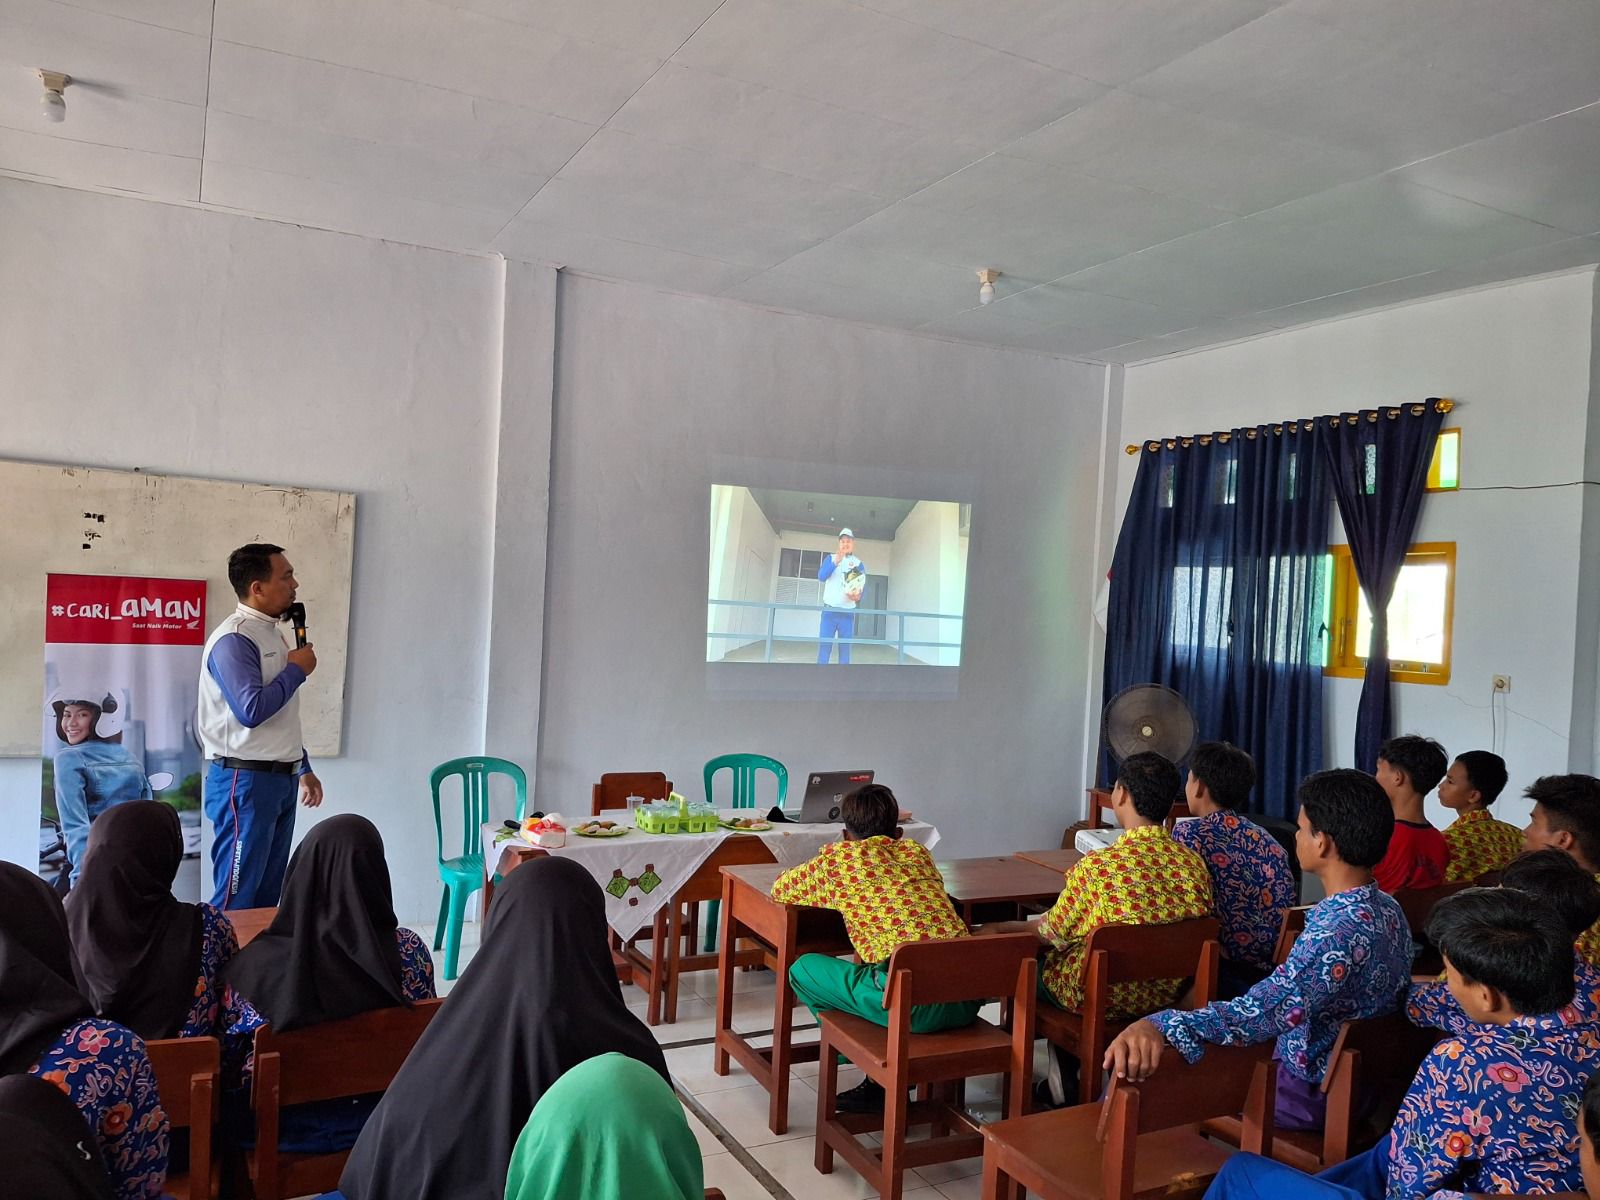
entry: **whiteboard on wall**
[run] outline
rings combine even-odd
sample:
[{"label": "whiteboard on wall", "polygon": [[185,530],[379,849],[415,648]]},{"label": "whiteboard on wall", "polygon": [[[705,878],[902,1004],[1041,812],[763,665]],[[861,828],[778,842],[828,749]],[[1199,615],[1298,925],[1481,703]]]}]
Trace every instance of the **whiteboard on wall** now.
[{"label": "whiteboard on wall", "polygon": [[213,628],[238,603],[225,573],[230,551],[249,542],[281,544],[295,569],[319,666],[301,692],[301,717],[307,748],[313,758],[340,753],[354,534],[354,494],[282,486],[202,480],[152,474],[0,461],[0,757],[39,756],[40,748],[46,577],[49,573],[116,574],[207,580],[206,625]]}]

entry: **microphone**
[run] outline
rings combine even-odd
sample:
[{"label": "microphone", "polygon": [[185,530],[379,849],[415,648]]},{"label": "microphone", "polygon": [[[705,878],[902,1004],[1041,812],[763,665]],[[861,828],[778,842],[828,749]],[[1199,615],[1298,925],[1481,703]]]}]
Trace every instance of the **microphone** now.
[{"label": "microphone", "polygon": [[286,611],[284,616],[293,624],[296,648],[303,648],[307,643],[306,610],[303,604],[297,602],[291,604]]}]

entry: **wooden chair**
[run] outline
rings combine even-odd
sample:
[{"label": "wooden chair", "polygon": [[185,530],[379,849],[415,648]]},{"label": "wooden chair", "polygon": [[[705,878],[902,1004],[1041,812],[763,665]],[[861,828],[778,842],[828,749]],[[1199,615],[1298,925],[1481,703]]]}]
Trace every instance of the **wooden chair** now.
[{"label": "wooden chair", "polygon": [[213,1037],[148,1040],[145,1044],[155,1078],[159,1097],[173,1131],[189,1129],[187,1170],[179,1172],[169,1169],[164,1192],[178,1200],[210,1200],[221,1193],[221,1158],[214,1153],[214,1135],[220,1111],[220,1042]]},{"label": "wooden chair", "polygon": [[[1386,1016],[1343,1022],[1329,1056],[1328,1067],[1320,1088],[1327,1101],[1323,1131],[1277,1131],[1270,1156],[1307,1173],[1316,1174],[1372,1147],[1386,1131],[1421,1063],[1439,1036],[1437,1031],[1417,1028],[1400,1011]],[[1238,1116],[1230,1115],[1203,1122],[1205,1132],[1232,1145],[1239,1146],[1244,1130]]]},{"label": "wooden chair", "polygon": [[1086,950],[1084,1002],[1080,1012],[1068,1012],[1048,1003],[1038,1006],[1037,1034],[1079,1059],[1079,1103],[1090,1103],[1099,1096],[1105,1047],[1136,1017],[1114,1018],[1109,1015],[1109,996],[1113,984],[1175,978],[1192,980],[1178,1007],[1199,1009],[1216,997],[1220,957],[1219,922],[1213,918],[1199,918],[1163,925],[1107,925],[1091,933]]},{"label": "wooden chair", "polygon": [[[906,944],[894,952],[888,967],[887,1028],[849,1013],[822,1012],[815,1167],[821,1174],[831,1174],[837,1152],[887,1200],[900,1200],[905,1169],[981,1154],[980,1124],[959,1104],[961,1086],[969,1076],[996,1073],[1003,1075],[1003,1113],[1012,1117],[1026,1112],[1032,1084],[1032,1049],[1038,942],[1032,933],[973,937]],[[1014,1016],[1010,1033],[981,1019],[966,1027],[929,1035],[909,1032],[914,1005],[1001,998],[1012,1000]],[[836,1114],[839,1053],[886,1090],[883,1114]],[[929,1138],[907,1142],[908,1125],[930,1124]],[[862,1143],[857,1134],[882,1131],[882,1147]],[[923,1098],[909,1103],[907,1088],[917,1085]]]},{"label": "wooden chair", "polygon": [[1418,951],[1413,967],[1414,974],[1435,975],[1443,971],[1442,958],[1426,939],[1426,928],[1429,917],[1436,904],[1452,895],[1474,885],[1470,880],[1443,884],[1431,888],[1401,889],[1392,895],[1404,913]]},{"label": "wooden chair", "polygon": [[265,1026],[256,1031],[252,1102],[256,1117],[256,1145],[241,1156],[255,1200],[275,1200],[335,1190],[349,1153],[348,1149],[328,1154],[283,1153],[278,1149],[282,1109],[292,1105],[383,1092],[444,1001],[435,999],[404,1007],[383,1008],[342,1020],[280,1034]]},{"label": "wooden chair", "polygon": [[1295,943],[1305,928],[1307,915],[1312,906],[1299,906],[1286,909],[1281,920],[1280,929],[1273,956],[1274,965],[1281,965],[1287,961]]},{"label": "wooden chair", "polygon": [[1244,1113],[1245,1149],[1264,1154],[1272,1149],[1276,1074],[1271,1043],[1248,1047],[1209,1047],[1203,1060],[1191,1066],[1174,1050],[1165,1050],[1155,1075],[1142,1086],[1114,1079],[1103,1102],[999,1122],[984,1127],[983,1200],[1014,1196],[1016,1186],[1047,1200],[1131,1200],[1147,1197],[1197,1197],[1203,1194],[1230,1154],[1205,1139],[1196,1121],[1225,1113]]},{"label": "wooden chair", "polygon": [[629,796],[639,796],[648,800],[666,800],[674,788],[663,772],[615,772],[602,774],[599,781],[593,785],[591,815],[597,817],[605,810],[626,809],[626,801]]}]

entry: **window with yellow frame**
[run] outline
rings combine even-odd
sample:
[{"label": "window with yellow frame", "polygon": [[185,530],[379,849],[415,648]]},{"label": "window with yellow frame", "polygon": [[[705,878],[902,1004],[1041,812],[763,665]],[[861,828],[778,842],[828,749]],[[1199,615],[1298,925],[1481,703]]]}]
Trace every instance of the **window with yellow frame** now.
[{"label": "window with yellow frame", "polygon": [[[1409,550],[1388,608],[1388,637],[1392,679],[1397,682],[1445,684],[1450,680],[1456,545],[1452,542],[1414,544]],[[1340,677],[1361,677],[1364,673],[1371,636],[1371,609],[1358,583],[1348,545],[1331,546],[1326,601],[1329,633],[1324,665],[1325,675]]]}]

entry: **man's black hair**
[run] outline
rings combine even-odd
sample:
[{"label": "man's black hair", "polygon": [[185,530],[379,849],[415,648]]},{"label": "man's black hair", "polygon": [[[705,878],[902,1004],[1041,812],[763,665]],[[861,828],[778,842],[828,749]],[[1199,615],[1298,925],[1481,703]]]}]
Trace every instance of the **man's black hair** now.
[{"label": "man's black hair", "polygon": [[228,562],[228,575],[230,583],[239,599],[247,599],[251,583],[269,581],[272,576],[271,556],[283,553],[282,547],[264,543],[252,543],[240,547],[230,554]]},{"label": "man's black hair", "polygon": [[1590,1079],[1583,1097],[1582,1106],[1582,1120],[1583,1130],[1595,1152],[1595,1156],[1600,1162],[1600,1120],[1600,1072],[1596,1072]]},{"label": "man's black hair", "polygon": [[1555,912],[1563,921],[1574,940],[1600,920],[1600,883],[1568,854],[1553,848],[1521,854],[1506,866],[1501,876],[1501,886],[1513,888],[1532,896]]},{"label": "man's black hair", "polygon": [[1449,759],[1445,749],[1434,739],[1414,735],[1404,735],[1388,739],[1379,750],[1378,758],[1398,769],[1405,775],[1410,786],[1419,794],[1426,795],[1434,789],[1448,771]]},{"label": "man's black hair", "polygon": [[876,836],[892,837],[897,827],[900,808],[897,800],[890,788],[884,785],[873,783],[865,785],[846,795],[841,802],[841,817],[848,831],[858,840]]},{"label": "man's black hair", "polygon": [[1580,854],[1587,863],[1600,867],[1600,779],[1582,774],[1540,776],[1525,792],[1526,797],[1541,806],[1551,828],[1572,833]]},{"label": "man's black hair", "polygon": [[1126,789],[1130,795],[1136,812],[1146,820],[1158,823],[1165,821],[1173,806],[1181,797],[1183,782],[1175,764],[1153,750],[1129,755],[1120,765],[1116,783]]},{"label": "man's black hair", "polygon": [[1485,807],[1492,805],[1504,788],[1509,777],[1503,757],[1488,751],[1472,750],[1458,754],[1455,761],[1461,764],[1466,774],[1469,786],[1480,793],[1481,799]]},{"label": "man's black hair", "polygon": [[1220,805],[1231,810],[1241,811],[1247,808],[1250,793],[1255,785],[1257,776],[1253,760],[1248,753],[1227,742],[1201,742],[1196,748],[1189,762],[1190,772],[1203,784],[1213,800]]},{"label": "man's black hair", "polygon": [[1427,938],[1468,983],[1487,985],[1499,991],[1519,1015],[1538,1015],[1556,1012],[1572,1002],[1575,992],[1574,955],[1571,934],[1559,915],[1541,901],[1514,888],[1468,888],[1441,901],[1434,907],[1427,924]]},{"label": "man's black hair", "polygon": [[1302,781],[1296,795],[1312,831],[1332,837],[1342,861],[1353,867],[1374,868],[1386,854],[1394,825],[1393,810],[1386,793],[1371,775],[1351,768],[1337,768],[1315,773]]}]

